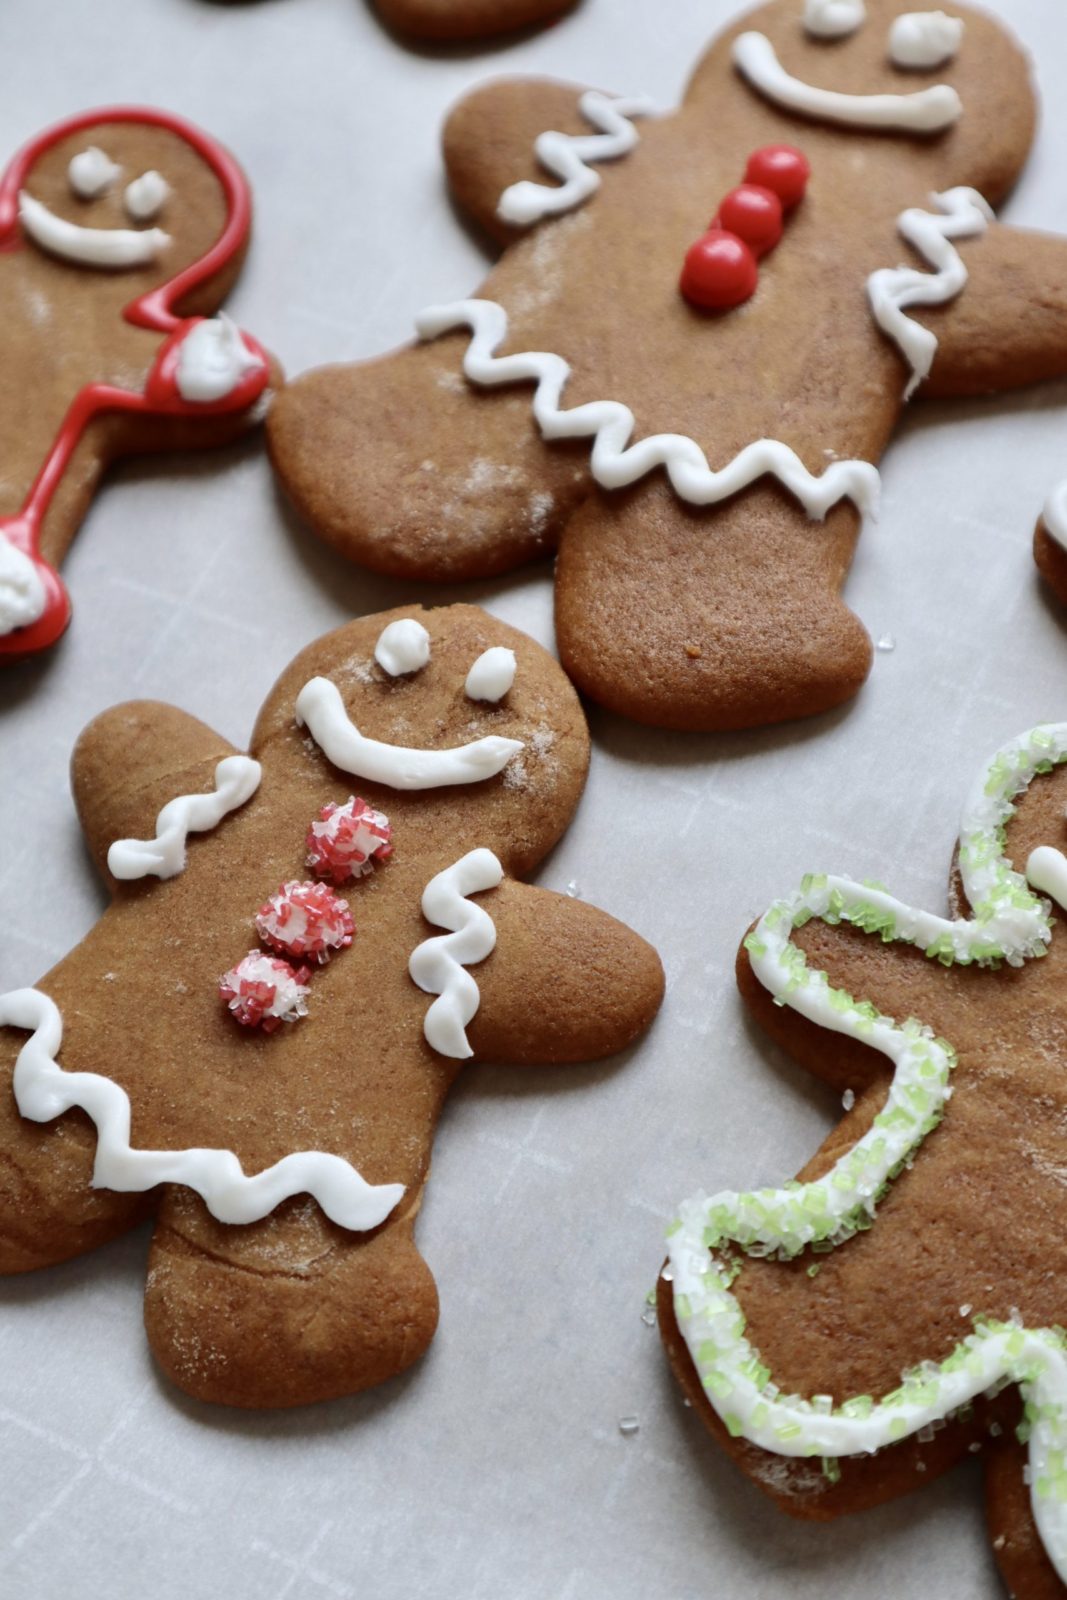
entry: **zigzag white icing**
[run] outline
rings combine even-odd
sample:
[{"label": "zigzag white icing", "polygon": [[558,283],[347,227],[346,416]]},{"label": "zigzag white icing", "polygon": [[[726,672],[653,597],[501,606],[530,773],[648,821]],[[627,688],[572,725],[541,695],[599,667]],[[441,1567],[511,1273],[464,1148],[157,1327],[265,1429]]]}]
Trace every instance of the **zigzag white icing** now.
[{"label": "zigzag white icing", "polygon": [[812,917],[856,927],[875,939],[913,944],[943,964],[1022,964],[1044,954],[1053,934],[1049,904],[1029,891],[1050,894],[1067,909],[1067,858],[1049,845],[1032,851],[1023,877],[1002,852],[1003,827],[1035,775],[1067,761],[1067,724],[1053,724],[1021,736],[996,754],[973,789],[961,822],[959,867],[973,916],[951,920],[910,907],[878,888],[835,877],[809,876],[793,895],[772,905],[745,943],[755,975],[777,1001],[811,1021],[884,1053],[895,1069],[884,1108],[857,1143],[820,1179],[776,1190],[696,1196],[683,1204],[668,1233],[675,1314],[708,1400],[730,1431],[778,1455],[836,1457],[874,1452],[940,1423],[1004,1379],[1020,1386],[1032,1424],[1029,1446],[1032,1507],[1043,1542],[1061,1577],[1067,1579],[1067,1346],[1063,1330],[979,1320],[945,1361],[920,1363],[891,1395],[844,1400],[783,1394],[744,1333],[744,1317],[732,1288],[734,1247],[754,1255],[793,1258],[805,1251],[836,1248],[875,1223],[877,1205],[890,1181],[907,1182],[905,1167],[947,1111],[956,1052],[920,1021],[895,1022],[869,1002],[832,988],[826,972],[811,969],[791,934]]},{"label": "zigzag white icing", "polygon": [[473,1053],[464,1031],[480,1005],[480,990],[466,966],[482,961],[496,948],[496,928],[488,912],[465,897],[500,885],[504,870],[494,853],[482,847],[472,851],[433,878],[424,890],[421,907],[428,921],[451,930],[448,934],[427,939],[414,950],[409,961],[409,974],[422,991],[439,996],[428,1009],[424,1022],[424,1035],[433,1049],[452,1059],[468,1059]]},{"label": "zigzag white icing", "polygon": [[905,315],[908,307],[945,304],[959,294],[967,283],[969,272],[951,241],[981,235],[996,216],[980,193],[972,188],[958,187],[931,197],[941,216],[914,207],[903,212],[897,223],[902,236],[929,262],[934,271],[930,274],[909,266],[877,270],[868,278],[868,293],[874,317],[884,332],[898,345],[913,370],[904,397],[909,398],[929,374],[938,346],[937,335]]},{"label": "zigzag white icing", "polygon": [[152,840],[127,839],[115,841],[108,850],[108,866],[114,878],[132,881],[152,874],[164,880],[177,875],[185,866],[188,833],[212,830],[229,813],[243,805],[258,789],[262,774],[259,762],[243,755],[234,755],[220,760],[215,769],[215,794],[178,795],[159,811],[156,821],[156,837]]},{"label": "zigzag white icing", "polygon": [[556,215],[579,206],[600,187],[601,177],[586,163],[618,159],[636,147],[640,135],[629,118],[652,114],[655,108],[647,96],[611,99],[592,89],[581,96],[578,107],[588,122],[601,131],[593,135],[568,135],[552,130],[539,134],[533,149],[542,165],[561,180],[561,188],[525,180],[510,185],[501,196],[496,212],[501,219],[516,226],[526,227],[548,215]]},{"label": "zigzag white icing", "polygon": [[350,1163],[337,1155],[310,1151],[294,1152],[258,1174],[246,1175],[235,1153],[219,1149],[149,1150],[130,1147],[131,1107],[128,1095],[117,1083],[98,1074],[65,1071],[56,1061],[64,1034],[61,1013],[52,998],[28,987],[0,996],[0,1025],[35,1030],[17,1057],[13,1085],[19,1112],[31,1121],[48,1122],[76,1106],[85,1110],[97,1127],[98,1140],[92,1185],[121,1192],[144,1192],[161,1183],[181,1184],[200,1193],[212,1215],[226,1224],[245,1224],[261,1219],[289,1197],[309,1193],[335,1223],[355,1232],[375,1228],[388,1217],[405,1193],[403,1184],[369,1185]]},{"label": "zigzag white icing", "polygon": [[607,489],[625,488],[662,465],[675,491],[684,501],[701,506],[717,503],[741,491],[766,474],[773,474],[803,505],[811,517],[822,520],[833,505],[849,497],[862,512],[876,513],[881,479],[873,464],[854,460],[832,462],[818,478],[809,471],[794,451],[779,441],[763,439],[746,446],[726,467],[714,471],[696,440],[681,434],[657,434],[628,445],[636,423],[633,412],[619,401],[595,401],[562,411],[559,404],[572,368],[561,356],[542,352],[526,352],[497,358],[494,353],[507,338],[508,318],[505,309],[495,302],[475,299],[429,308],[416,319],[419,336],[427,340],[459,327],[470,327],[473,336],[462,365],[468,380],[488,388],[530,379],[537,383],[532,410],[545,440],[592,437],[591,471],[597,482]]}]

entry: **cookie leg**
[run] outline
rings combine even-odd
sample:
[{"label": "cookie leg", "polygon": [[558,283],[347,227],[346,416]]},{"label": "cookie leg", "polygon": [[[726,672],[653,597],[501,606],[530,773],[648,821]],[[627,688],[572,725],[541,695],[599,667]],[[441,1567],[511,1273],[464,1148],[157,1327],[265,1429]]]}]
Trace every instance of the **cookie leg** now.
[{"label": "cookie leg", "polygon": [[671,1368],[689,1405],[734,1464],[785,1513],[799,1520],[829,1521],[850,1513],[870,1509],[923,1488],[966,1458],[971,1446],[985,1440],[985,1429],[981,1419],[940,1430],[930,1441],[906,1440],[874,1456],[843,1459],[828,1473],[821,1460],[772,1454],[741,1438],[733,1438],[709,1404],[675,1318],[671,1284],[661,1279],[656,1289],[660,1333]]},{"label": "cookie leg", "polygon": [[353,1235],[335,1226],[305,1197],[290,1201],[262,1222],[244,1229],[216,1223],[195,1194],[171,1189],[164,1200],[150,1254],[145,1306],[146,1329],[153,1353],[168,1378],[197,1399],[252,1408],[293,1406],[357,1392],[401,1373],[424,1353],[437,1327],[438,1301],[433,1278],[414,1245],[412,1209],[369,1235]]},{"label": "cookie leg", "polygon": [[869,672],[872,650],[864,628],[838,596],[858,533],[857,514],[850,505],[838,505],[822,524],[811,520],[781,489],[764,483],[718,507],[698,511],[681,504],[665,483],[642,484],[622,497],[593,496],[570,523],[562,539],[557,567],[556,628],[562,663],[581,690],[610,709],[637,721],[687,730],[719,731],[751,727],[826,711],[854,697]]},{"label": "cookie leg", "polygon": [[985,1484],[987,1524],[995,1559],[1010,1593],[1032,1600],[1062,1600],[1067,1591],[1056,1573],[1041,1541],[1031,1508],[1030,1489],[1026,1483],[1027,1449],[1006,1431],[1000,1443],[986,1458]]},{"label": "cookie leg", "polygon": [[24,1033],[0,1029],[0,1146],[0,1273],[19,1273],[55,1264],[92,1250],[134,1226],[150,1207],[144,1195],[123,1195],[91,1188],[96,1145],[95,1131],[89,1119],[76,1110],[47,1125],[31,1123],[19,1116],[10,1087],[16,1056],[25,1040]]},{"label": "cookie leg", "polygon": [[466,339],[444,338],[364,365],[319,369],[289,385],[279,395],[268,418],[268,442],[275,471],[304,520],[343,555],[380,573],[425,582],[463,581],[502,573],[554,551],[561,526],[586,490],[585,451],[576,447],[546,451],[531,418],[528,386],[482,394],[469,387],[460,370]]}]

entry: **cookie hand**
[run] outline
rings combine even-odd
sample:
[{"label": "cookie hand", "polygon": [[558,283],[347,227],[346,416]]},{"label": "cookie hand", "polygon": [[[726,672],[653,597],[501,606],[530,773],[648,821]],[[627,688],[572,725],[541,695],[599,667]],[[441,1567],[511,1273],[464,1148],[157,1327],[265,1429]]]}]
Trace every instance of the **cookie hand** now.
[{"label": "cookie hand", "polygon": [[535,141],[549,128],[565,134],[588,136],[592,130],[578,107],[584,88],[548,80],[514,78],[492,82],[466,96],[452,111],[443,130],[443,152],[449,184],[457,204],[499,243],[509,243],[516,235],[516,229],[497,213],[502,194],[510,185],[523,181],[552,184],[558,181],[537,161]]},{"label": "cookie hand", "polygon": [[958,250],[970,274],[966,291],[945,305],[917,313],[917,319],[936,333],[939,343],[930,376],[919,392],[931,398],[977,395],[1009,390],[1067,373],[1067,238],[993,223],[981,237],[961,242]]},{"label": "cookie hand", "polygon": [[173,707],[152,701],[133,701],[110,709],[91,722],[80,736],[72,757],[71,778],[76,806],[89,849],[104,875],[110,846],[117,840],[151,840],[156,833],[156,819],[162,808],[177,797],[215,790],[216,766],[222,759],[236,755],[233,747],[198,720]]},{"label": "cookie hand", "polygon": [[648,1028],[662,1000],[664,979],[658,956],[644,940],[601,911],[580,901],[507,879],[492,896],[492,916],[498,933],[495,952],[475,969],[481,999],[478,1013],[466,1031],[476,1059],[516,1065],[556,1064],[596,1060],[622,1050]]}]

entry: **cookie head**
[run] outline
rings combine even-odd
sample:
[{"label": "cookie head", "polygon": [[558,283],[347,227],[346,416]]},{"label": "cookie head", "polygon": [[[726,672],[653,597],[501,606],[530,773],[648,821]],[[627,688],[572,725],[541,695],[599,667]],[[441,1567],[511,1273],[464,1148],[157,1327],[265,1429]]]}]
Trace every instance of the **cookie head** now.
[{"label": "cookie head", "polygon": [[261,713],[253,745],[267,765],[279,760],[319,795],[340,781],[393,820],[394,835],[404,834],[409,854],[456,856],[461,850],[487,846],[514,872],[534,866],[560,837],[581,794],[588,761],[588,739],[577,696],[557,663],[533,641],[475,607],[455,606],[432,611],[411,606],[351,623],[316,643],[287,669]]},{"label": "cookie head", "polygon": [[0,180],[0,236],[9,246],[39,253],[67,282],[78,277],[113,278],[129,299],[131,287],[142,294],[181,278],[198,264],[237,260],[248,229],[249,201],[243,175],[225,152],[204,134],[166,113],[132,107],[83,114],[45,131],[22,148]]},{"label": "cookie head", "polygon": [[709,76],[732,79],[731,91],[760,104],[781,133],[788,124],[793,142],[802,142],[804,128],[818,124],[851,146],[874,139],[910,147],[938,186],[969,182],[1002,194],[1018,175],[1033,129],[1034,109],[1028,66],[1017,44],[993,17],[964,5],[917,9],[910,0],[773,0],[751,12],[716,43],[697,76],[693,91],[702,99],[713,91]]}]

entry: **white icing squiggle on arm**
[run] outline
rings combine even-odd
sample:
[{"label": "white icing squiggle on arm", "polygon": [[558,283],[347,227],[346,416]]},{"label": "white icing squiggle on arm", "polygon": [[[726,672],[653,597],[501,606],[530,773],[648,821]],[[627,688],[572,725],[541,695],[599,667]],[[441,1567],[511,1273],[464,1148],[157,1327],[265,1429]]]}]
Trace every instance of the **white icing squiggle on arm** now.
[{"label": "white icing squiggle on arm", "polygon": [[325,755],[336,766],[356,776],[403,790],[418,790],[480,782],[497,775],[523,747],[523,742],[491,735],[459,747],[434,751],[394,745],[366,738],[350,720],[337,686],[321,676],[309,680],[296,700],[296,720],[306,726]]},{"label": "white icing squiggle on arm", "polygon": [[50,1122],[76,1106],[85,1111],[96,1125],[98,1137],[92,1186],[124,1193],[147,1191],[162,1183],[180,1184],[199,1193],[213,1216],[226,1224],[245,1224],[262,1219],[288,1198],[309,1193],[336,1224],[353,1231],[366,1231],[383,1223],[406,1192],[402,1184],[370,1185],[343,1157],[319,1151],[294,1152],[258,1174],[246,1175],[235,1153],[219,1149],[151,1150],[130,1148],[131,1103],[124,1089],[110,1079],[95,1073],[67,1072],[56,1061],[64,1034],[61,1014],[50,997],[34,989],[22,989],[0,996],[0,1025],[35,1030],[18,1055],[12,1084],[20,1115],[38,1123]]},{"label": "white icing squiggle on arm", "polygon": [[939,132],[954,123],[962,113],[962,104],[956,90],[944,83],[910,94],[856,95],[821,89],[789,74],[780,64],[772,42],[761,32],[752,31],[741,34],[734,40],[733,55],[735,64],[750,83],[776,105],[803,116],[848,126],[921,134]]},{"label": "white icing squiggle on arm", "polygon": [[[754,974],[776,1000],[821,1027],[841,1033],[883,1053],[895,1068],[885,1107],[864,1136],[815,1182],[749,1193],[698,1194],[681,1207],[669,1237],[675,1314],[707,1398],[730,1432],[781,1456],[848,1456],[876,1451],[945,1421],[952,1413],[1005,1379],[1020,1385],[1032,1423],[1029,1448],[1033,1511],[1043,1542],[1061,1577],[1067,1579],[1067,1487],[1062,1466],[1067,1445],[1067,1348],[1062,1331],[979,1320],[953,1353],[942,1362],[925,1362],[905,1375],[901,1387],[878,1401],[866,1396],[843,1402],[783,1395],[744,1334],[744,1315],[733,1291],[730,1258],[735,1246],[756,1256],[797,1257],[809,1247],[836,1248],[873,1223],[880,1198],[946,1113],[956,1052],[919,1020],[898,1024],[869,1002],[832,988],[827,973],[810,968],[791,934],[812,917],[853,926],[875,939],[913,944],[944,965],[1021,965],[1044,954],[1052,936],[1049,902],[1037,899],[1003,853],[1003,828],[1034,776],[1067,761],[1067,723],[1038,728],[998,751],[971,793],[960,828],[959,868],[974,917],[951,920],[907,906],[883,890],[836,877],[812,876],[789,898],[775,903],[745,942]],[[1030,881],[1067,907],[1067,860],[1059,850],[1041,846],[1027,862]]]},{"label": "white icing squiggle on arm", "polygon": [[234,755],[221,760],[214,771],[215,793],[176,796],[160,810],[156,820],[156,836],[153,840],[126,839],[115,841],[108,850],[108,868],[118,880],[135,880],[151,875],[167,880],[185,869],[188,833],[212,830],[228,814],[245,804],[258,789],[262,773],[260,763],[246,756]]},{"label": "white icing squiggle on arm", "polygon": [[933,274],[906,266],[875,271],[868,279],[868,296],[878,325],[899,347],[913,371],[904,396],[909,398],[930,373],[938,345],[937,335],[906,315],[908,307],[945,304],[957,296],[968,282],[968,271],[952,241],[982,235],[995,218],[993,211],[978,191],[962,186],[931,197],[941,216],[912,207],[897,220],[900,233],[932,265]]},{"label": "white icing squiggle on arm", "polygon": [[582,95],[578,106],[585,119],[601,132],[591,135],[568,135],[548,130],[538,137],[533,148],[542,165],[561,180],[561,188],[524,180],[511,185],[503,192],[496,212],[503,221],[522,227],[578,207],[600,188],[601,178],[587,163],[618,159],[634,149],[640,136],[629,119],[654,113],[654,103],[645,97],[611,99],[592,89]]},{"label": "white icing squiggle on arm", "polygon": [[499,886],[504,873],[498,858],[487,848],[473,850],[430,880],[422,896],[422,911],[429,922],[452,930],[448,934],[426,940],[415,949],[409,960],[409,974],[422,991],[439,996],[428,1009],[424,1022],[424,1034],[432,1049],[452,1059],[468,1059],[473,1053],[464,1031],[480,1006],[480,990],[466,967],[486,959],[496,946],[496,928],[489,914],[466,897]]},{"label": "white icing squiggle on arm", "polygon": [[468,380],[488,388],[530,379],[538,384],[532,405],[534,416],[545,440],[592,437],[591,471],[596,481],[609,490],[627,487],[657,468],[664,467],[674,491],[688,503],[704,506],[724,500],[772,473],[801,503],[812,518],[823,519],[831,507],[849,497],[862,512],[876,512],[880,485],[879,473],[872,464],[853,460],[834,462],[818,478],[809,471],[794,451],[779,441],[763,439],[748,445],[722,470],[713,470],[698,442],[682,434],[659,434],[628,445],[635,426],[634,413],[620,401],[597,401],[564,410],[559,405],[571,368],[561,356],[542,352],[526,352],[498,358],[493,354],[507,337],[508,315],[501,305],[487,300],[469,300],[427,309],[417,319],[417,330],[421,338],[433,338],[458,327],[470,327],[473,336],[462,366]]}]

